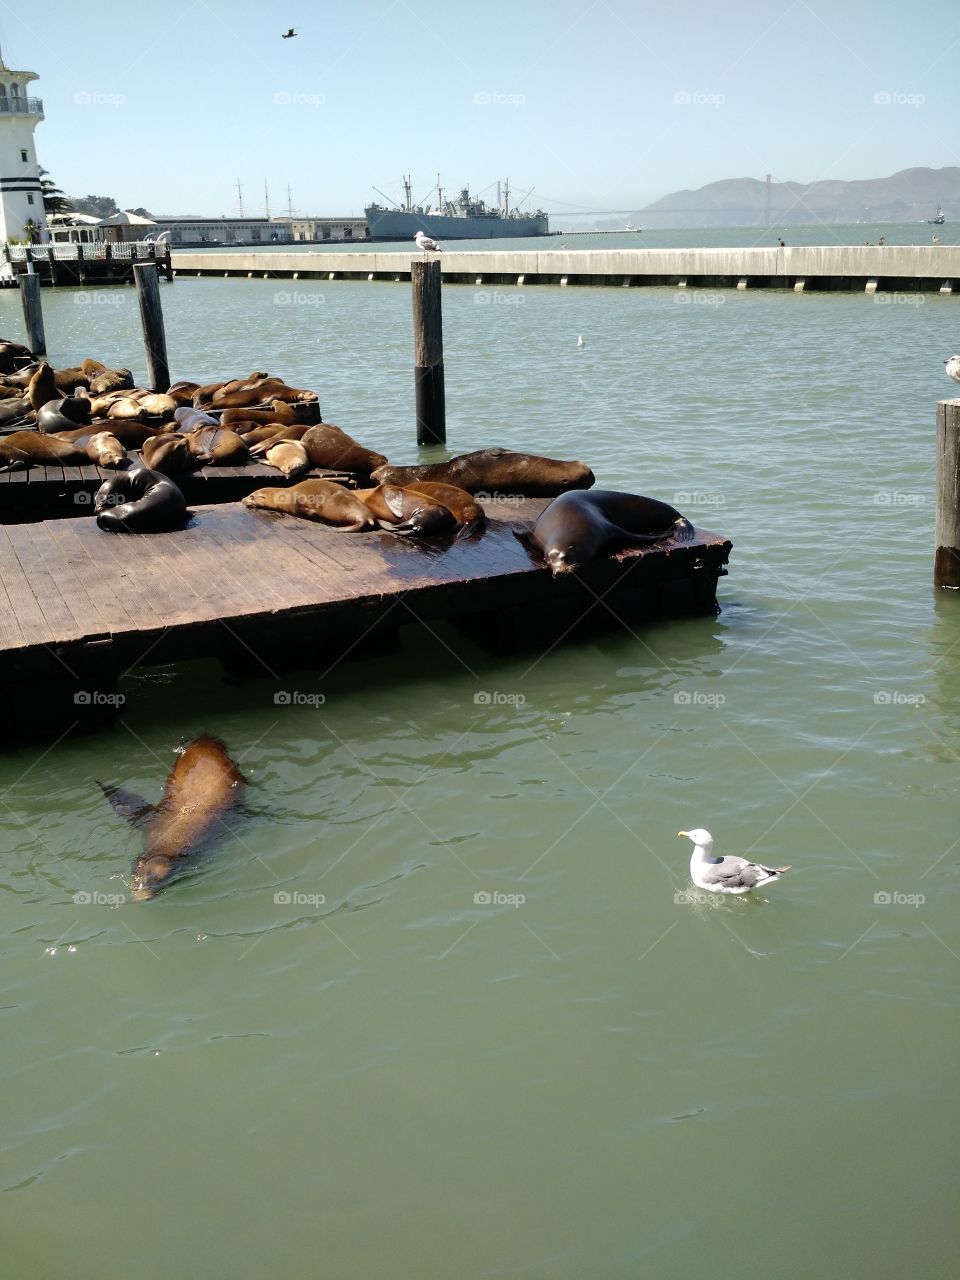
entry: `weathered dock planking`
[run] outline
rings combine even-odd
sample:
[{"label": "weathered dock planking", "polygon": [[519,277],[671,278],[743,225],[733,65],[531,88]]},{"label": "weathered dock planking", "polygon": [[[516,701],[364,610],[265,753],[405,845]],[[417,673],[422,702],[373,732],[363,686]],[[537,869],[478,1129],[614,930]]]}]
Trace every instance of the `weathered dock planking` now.
[{"label": "weathered dock planking", "polygon": [[[14,524],[32,521],[91,516],[93,497],[100,485],[117,472],[90,463],[80,466],[43,465],[20,471],[0,472],[0,524]],[[181,488],[189,506],[236,502],[255,490],[265,486],[284,487],[306,478],[320,478],[329,474],[316,468],[295,480],[288,480],[276,469],[261,463],[249,463],[242,466],[207,466],[197,471],[171,477]],[[131,465],[143,464],[140,451],[128,450]]]},{"label": "weathered dock planking", "polygon": [[286,665],[328,664],[358,649],[368,637],[388,638],[401,624],[445,620],[467,624],[474,640],[496,647],[538,647],[595,623],[628,625],[645,617],[714,611],[717,585],[732,544],[718,535],[699,530],[694,540],[622,552],[555,579],[512,533],[514,527],[532,524],[547,500],[517,500],[485,503],[489,522],[480,537],[419,542],[385,533],[352,534],[276,513],[254,512],[238,504],[200,507],[183,531],[159,535],[118,535],[100,531],[92,519],[0,526],[0,709],[8,745],[97,725],[114,714],[118,679],[134,667],[212,655],[261,676],[273,676]]}]

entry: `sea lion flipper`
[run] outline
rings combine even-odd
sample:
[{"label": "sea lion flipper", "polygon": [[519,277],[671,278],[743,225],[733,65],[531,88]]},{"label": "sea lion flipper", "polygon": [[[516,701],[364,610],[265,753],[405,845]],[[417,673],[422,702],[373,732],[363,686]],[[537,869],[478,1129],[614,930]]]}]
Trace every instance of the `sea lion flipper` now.
[{"label": "sea lion flipper", "polygon": [[98,782],[99,786],[117,814],[133,825],[137,824],[153,812],[153,807],[143,797],[119,787]]},{"label": "sea lion flipper", "polygon": [[517,525],[512,525],[511,530],[514,536],[522,543],[529,548],[535,549],[531,539],[532,530],[528,527]]}]

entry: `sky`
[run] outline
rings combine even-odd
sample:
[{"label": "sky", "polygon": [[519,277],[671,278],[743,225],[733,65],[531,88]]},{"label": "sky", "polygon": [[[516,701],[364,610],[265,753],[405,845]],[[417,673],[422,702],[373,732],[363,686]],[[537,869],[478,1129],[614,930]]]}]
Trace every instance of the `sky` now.
[{"label": "sky", "polygon": [[736,176],[798,181],[882,177],[907,167],[960,165],[958,63],[960,26],[948,1],[823,0],[659,0],[655,5],[625,0],[358,0],[321,7],[294,0],[278,5],[236,0],[175,0],[114,18],[109,10],[43,0],[17,10],[0,3],[0,46],[6,66],[40,74],[30,89],[44,100],[45,119],[35,133],[39,161],[68,195],[112,195],[123,208],[143,206],[155,214],[237,215],[239,179],[246,216],[264,214],[266,181],[272,214],[288,212],[304,215],[360,215],[378,189],[400,200],[402,174],[412,173],[415,198],[427,198],[437,178],[451,196],[463,186],[495,202],[497,178],[510,180],[512,196],[557,215],[579,211],[634,211],[670,192]]}]

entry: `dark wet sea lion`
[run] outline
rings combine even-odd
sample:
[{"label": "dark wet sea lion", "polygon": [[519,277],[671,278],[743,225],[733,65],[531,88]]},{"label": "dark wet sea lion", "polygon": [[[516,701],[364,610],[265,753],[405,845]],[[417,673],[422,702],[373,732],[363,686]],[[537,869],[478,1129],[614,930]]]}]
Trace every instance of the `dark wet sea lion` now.
[{"label": "dark wet sea lion", "polygon": [[64,431],[87,425],[90,420],[90,400],[74,397],[65,397],[60,399],[46,402],[37,412],[37,427],[40,432],[50,433]]},{"label": "dark wet sea lion", "polygon": [[334,424],[326,423],[312,426],[303,435],[300,441],[306,450],[312,466],[327,469],[351,471],[366,474],[387,464],[387,460],[383,455],[367,449]]},{"label": "dark wet sea lion", "polygon": [[35,418],[35,413],[27,399],[23,398],[19,399],[13,398],[0,402],[0,425],[10,424],[22,420],[26,422]]},{"label": "dark wet sea lion", "polygon": [[671,538],[682,542],[694,538],[695,528],[672,506],[651,498],[609,490],[570,491],[557,497],[543,512],[530,531],[515,531],[521,539],[541,554],[554,575],[573,569],[604,554],[628,547],[649,545]]},{"label": "dark wet sea lion", "polygon": [[117,813],[142,834],[143,849],[133,866],[131,889],[133,898],[138,901],[150,900],[167,885],[189,856],[196,853],[225,829],[230,813],[238,807],[243,797],[245,779],[220,739],[204,735],[190,742],[179,755],[166,781],[162,800],[155,806],[149,805],[143,798],[117,787],[99,784]]},{"label": "dark wet sea lion", "polygon": [[565,461],[509,451],[498,446],[455,457],[444,463],[401,467],[383,466],[372,473],[372,479],[378,483],[410,486],[422,481],[431,481],[453,485],[470,493],[501,493],[532,497],[551,497],[572,489],[587,489],[594,484],[594,475],[586,465],[578,461]]},{"label": "dark wet sea lion", "polygon": [[456,486],[438,482],[422,481],[407,488],[426,495],[432,501],[437,502],[447,507],[460,527],[457,536],[461,538],[469,536],[485,523],[486,517],[482,508],[467,491]]},{"label": "dark wet sea lion", "polygon": [[33,355],[28,347],[0,338],[0,374],[12,374],[19,370],[22,366],[33,361]]},{"label": "dark wet sea lion", "polygon": [[147,467],[167,475],[183,474],[196,470],[201,464],[190,448],[189,437],[175,433],[158,435],[147,439],[143,442],[141,450],[144,461]]},{"label": "dark wet sea lion", "polygon": [[323,479],[308,479],[286,488],[276,487],[261,488],[243,499],[242,504],[253,509],[274,511],[333,525],[347,532],[358,532],[377,528],[373,515],[357,496],[340,485]]},{"label": "dark wet sea lion", "polygon": [[201,426],[220,426],[218,419],[201,410],[186,406],[181,406],[176,409],[173,416],[176,425],[173,429],[183,433],[190,432]]},{"label": "dark wet sea lion", "polygon": [[418,537],[442,536],[453,532],[456,528],[456,520],[448,507],[412,489],[405,489],[393,486],[381,486],[376,488],[358,491],[356,495],[368,508],[380,527],[386,531]]},{"label": "dark wet sea lion", "polygon": [[187,517],[186,502],[180,489],[173,481],[160,473],[143,467],[136,467],[119,473],[104,483],[94,496],[94,509],[99,527],[110,532],[151,533],[181,528]]}]

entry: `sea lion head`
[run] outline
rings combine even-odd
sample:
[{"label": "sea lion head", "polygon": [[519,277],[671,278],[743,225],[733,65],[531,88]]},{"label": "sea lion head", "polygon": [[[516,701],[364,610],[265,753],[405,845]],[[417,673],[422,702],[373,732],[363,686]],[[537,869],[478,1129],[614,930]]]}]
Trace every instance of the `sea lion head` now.
[{"label": "sea lion head", "polygon": [[135,901],[146,901],[152,899],[166,884],[174,871],[174,861],[163,854],[140,857],[134,867],[130,893]]},{"label": "sea lion head", "polygon": [[573,553],[573,547],[567,548],[551,547],[545,554],[544,559],[554,576],[563,573],[571,572],[576,566],[576,562],[572,559]]}]

